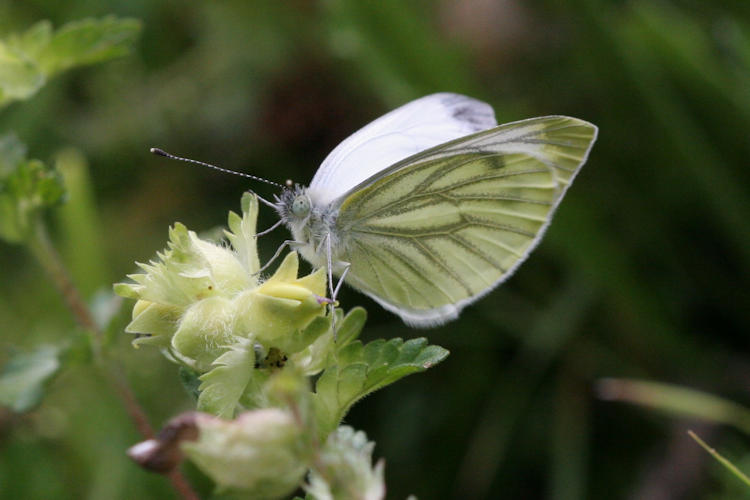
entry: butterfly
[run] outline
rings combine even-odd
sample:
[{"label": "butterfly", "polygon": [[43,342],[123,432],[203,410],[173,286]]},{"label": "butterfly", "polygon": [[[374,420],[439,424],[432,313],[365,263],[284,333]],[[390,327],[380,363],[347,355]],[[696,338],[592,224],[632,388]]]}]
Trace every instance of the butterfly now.
[{"label": "butterfly", "polygon": [[[315,267],[327,267],[334,301],[342,281],[367,295],[409,325],[419,327],[436,326],[457,318],[463,308],[474,302],[508,279],[540,241],[561,199],[587,158],[599,130],[592,123],[565,116],[549,116],[529,119],[497,126],[492,106],[467,96],[440,92],[412,101],[373,121],[343,141],[325,158],[308,187],[288,184],[273,205],[294,239],[288,243]],[[340,277],[338,285],[333,289],[333,274]]]},{"label": "butterfly", "polygon": [[[437,93],[412,101],[380,117],[344,140],[325,158],[308,187],[289,182],[284,186],[258,177],[175,156],[153,147],[153,153],[262,181],[283,188],[273,202],[258,198],[278,212],[280,220],[261,235],[285,224],[294,238],[285,242],[264,268],[277,258],[285,246],[293,247],[316,268],[327,268],[332,302],[344,282],[364,293],[412,327],[433,327],[457,318],[463,308],[481,298],[510,277],[541,240],[560,201],[589,155],[599,129],[589,122],[565,116],[546,116],[498,125],[491,105],[472,98],[454,93]],[[334,288],[333,275],[340,277]]]}]

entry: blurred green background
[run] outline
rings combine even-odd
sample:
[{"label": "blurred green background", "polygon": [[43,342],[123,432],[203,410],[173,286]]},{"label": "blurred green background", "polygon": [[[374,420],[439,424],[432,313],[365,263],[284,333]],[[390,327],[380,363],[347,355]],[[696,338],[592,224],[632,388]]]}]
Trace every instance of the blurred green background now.
[{"label": "blurred green background", "polygon": [[[133,54],[111,62],[74,71],[54,80],[32,99],[0,110],[0,132],[14,130],[29,147],[30,156],[61,165],[88,161],[90,179],[76,180],[73,201],[50,217],[56,241],[86,297],[93,300],[165,245],[168,225],[178,220],[198,232],[224,224],[247,187],[271,197],[272,188],[148,155],[151,146],[279,181],[308,182],[329,150],[364,123],[409,100],[440,90],[465,93],[493,104],[500,122],[548,114],[569,114],[599,125],[600,138],[540,247],[512,279],[447,326],[428,331],[411,330],[363,296],[347,289],[340,297],[345,308],[364,304],[370,315],[364,338],[424,336],[452,351],[447,361],[427,373],[411,377],[360,402],[346,420],[376,442],[375,457],[385,457],[389,498],[507,498],[598,499],[743,498],[741,486],[685,435],[691,427],[740,466],[750,466],[748,437],[729,428],[675,418],[638,407],[597,399],[596,382],[603,377],[644,378],[693,387],[748,405],[750,382],[750,3],[745,0],[695,1],[518,0],[209,2],[0,0],[0,37],[47,18],[57,26],[76,19],[110,14],[140,18],[144,30]],[[107,384],[92,369],[76,367],[54,381],[42,406],[23,417],[0,412],[0,498],[170,498],[173,492],[161,477],[140,471],[122,452],[139,438]],[[75,325],[38,264],[21,248],[0,243],[0,340],[3,354],[73,335]],[[125,333],[119,340],[127,374],[155,426],[193,405],[177,380],[176,367],[146,347],[134,352]],[[267,259],[286,236],[279,230],[261,241]],[[204,495],[211,486],[190,467],[189,477]],[[259,225],[267,228],[276,218],[266,209]]]}]

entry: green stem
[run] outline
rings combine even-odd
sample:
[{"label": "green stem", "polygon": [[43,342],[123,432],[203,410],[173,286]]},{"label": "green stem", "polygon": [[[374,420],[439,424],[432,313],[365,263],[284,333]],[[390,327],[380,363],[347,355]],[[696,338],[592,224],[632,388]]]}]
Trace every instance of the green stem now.
[{"label": "green stem", "polygon": [[331,478],[329,472],[325,466],[321,456],[321,444],[318,438],[318,434],[316,429],[310,429],[302,415],[302,413],[296,401],[291,397],[287,397],[287,403],[293,416],[295,422],[302,432],[310,436],[310,448],[311,452],[310,463],[310,468],[318,473],[329,484],[331,484]]},{"label": "green stem", "polygon": [[[88,306],[81,296],[52,242],[43,221],[39,218],[34,222],[35,231],[28,242],[29,249],[53,281],[78,325],[89,333],[92,346],[92,351],[95,363],[109,381],[138,431],[145,439],[152,439],[155,434],[142,407],[141,407],[128,383],[119,360],[106,355],[102,347],[104,334],[95,321]],[[170,481],[177,492],[186,500],[198,500],[197,496],[179,471],[174,471],[169,476]]]},{"label": "green stem", "polygon": [[688,431],[688,435],[702,447],[719,462],[731,472],[746,485],[750,487],[750,478],[741,471],[733,464],[728,460],[718,453],[715,449],[711,447],[692,431]]}]

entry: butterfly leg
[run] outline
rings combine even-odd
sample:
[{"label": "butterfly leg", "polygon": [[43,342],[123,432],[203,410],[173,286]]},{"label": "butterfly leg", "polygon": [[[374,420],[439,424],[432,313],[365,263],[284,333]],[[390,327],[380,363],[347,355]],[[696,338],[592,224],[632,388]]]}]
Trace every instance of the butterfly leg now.
[{"label": "butterfly leg", "polygon": [[333,266],[332,257],[331,240],[330,233],[327,233],[324,240],[326,246],[327,268],[327,272],[329,291],[332,300],[335,300],[333,282]]},{"label": "butterfly leg", "polygon": [[344,282],[344,280],[349,271],[351,267],[351,263],[345,262],[339,262],[344,266],[344,270],[343,270],[336,286],[332,293],[332,300],[335,302],[341,287]]},{"label": "butterfly leg", "polygon": [[334,288],[333,279],[333,268],[332,253],[330,237],[330,233],[328,233],[322,242],[326,244],[327,268],[330,298],[335,302],[339,291],[348,272],[351,266],[351,263],[340,261],[336,264],[343,266],[343,270],[338,281]]},{"label": "butterfly leg", "polygon": [[[327,269],[329,291],[332,301],[329,305],[333,331],[334,343],[337,339],[337,331],[335,311],[335,300],[339,287],[337,285],[334,289],[333,282],[333,264],[331,242],[331,238],[330,233],[327,233],[324,239],[321,243],[325,243],[326,247]],[[339,285],[340,285],[341,281],[339,281]]]},{"label": "butterfly leg", "polygon": [[265,265],[260,268],[257,272],[253,273],[253,276],[257,275],[261,273],[269,267],[280,255],[283,249],[288,246],[288,247],[292,248],[296,245],[297,246],[302,246],[305,244],[294,240],[285,240],[279,247],[276,252],[269,261],[267,261]]},{"label": "butterfly leg", "polygon": [[267,234],[271,232],[281,225],[284,221],[280,220],[274,224],[269,228],[265,230],[260,232],[255,235],[256,239]]}]

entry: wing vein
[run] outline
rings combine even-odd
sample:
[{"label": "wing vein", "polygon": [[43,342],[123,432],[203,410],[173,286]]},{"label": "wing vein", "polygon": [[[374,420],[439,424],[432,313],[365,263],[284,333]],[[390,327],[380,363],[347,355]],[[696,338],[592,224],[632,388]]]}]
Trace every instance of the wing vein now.
[{"label": "wing vein", "polygon": [[[505,274],[507,271],[504,267],[489,256],[478,250],[472,245],[462,237],[458,235],[453,234],[449,237],[466,250],[483,260],[497,269],[501,272],[501,276]],[[481,273],[477,273],[480,277],[484,278],[484,275]]]},{"label": "wing vein", "polygon": [[[424,243],[413,237],[412,240],[416,244],[422,255],[429,258],[445,271],[449,276],[466,290],[469,295],[471,295],[472,291],[469,285],[453,272],[447,264],[430,250]],[[447,295],[447,292],[443,292]]]}]

